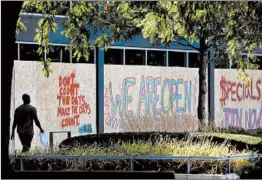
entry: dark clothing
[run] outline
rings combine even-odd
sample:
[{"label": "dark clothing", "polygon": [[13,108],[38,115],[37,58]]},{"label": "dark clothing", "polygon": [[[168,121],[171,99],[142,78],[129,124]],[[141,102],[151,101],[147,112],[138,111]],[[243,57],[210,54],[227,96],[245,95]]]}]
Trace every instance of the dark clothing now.
[{"label": "dark clothing", "polygon": [[32,136],[34,135],[33,121],[35,121],[35,124],[39,127],[40,127],[40,123],[38,119],[37,114],[36,108],[28,104],[24,104],[16,108],[14,118],[13,130],[17,125],[17,133],[20,134],[26,134]]},{"label": "dark clothing", "polygon": [[16,108],[14,117],[13,130],[13,132],[17,125],[17,132],[19,136],[21,143],[23,147],[22,152],[24,152],[29,151],[31,147],[31,144],[34,134],[33,120],[35,123],[41,130],[41,126],[37,116],[37,113],[36,108],[28,104],[24,104]]},{"label": "dark clothing", "polygon": [[31,146],[32,138],[33,140],[33,135],[25,134],[18,134],[19,136],[19,138],[23,147],[22,152],[26,152],[30,150]]}]

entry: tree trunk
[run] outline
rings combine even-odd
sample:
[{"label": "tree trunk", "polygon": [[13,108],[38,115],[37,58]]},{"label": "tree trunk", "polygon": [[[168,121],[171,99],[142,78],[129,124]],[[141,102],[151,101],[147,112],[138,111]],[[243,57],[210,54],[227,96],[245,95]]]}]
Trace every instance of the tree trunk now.
[{"label": "tree trunk", "polygon": [[199,125],[201,126],[206,125],[206,121],[205,123],[206,117],[206,106],[205,108],[206,103],[206,99],[207,85],[206,81],[207,73],[207,64],[205,58],[205,49],[206,43],[205,45],[205,40],[201,39],[203,40],[200,40],[200,49],[199,58],[200,62],[199,73],[199,92],[198,109],[198,113]]},{"label": "tree trunk", "polygon": [[4,1],[6,2],[1,2],[2,6],[2,36],[2,85],[2,108],[1,106],[2,117],[1,121],[2,125],[2,130],[1,128],[2,134],[2,166],[1,164],[2,172],[2,177],[4,178],[9,175],[11,169],[9,167],[9,157],[8,153],[9,149],[10,125],[10,115],[11,93],[11,87],[13,67],[14,59],[14,55],[17,50],[15,43],[15,35],[16,25],[23,2],[24,1],[18,1],[12,2]]}]

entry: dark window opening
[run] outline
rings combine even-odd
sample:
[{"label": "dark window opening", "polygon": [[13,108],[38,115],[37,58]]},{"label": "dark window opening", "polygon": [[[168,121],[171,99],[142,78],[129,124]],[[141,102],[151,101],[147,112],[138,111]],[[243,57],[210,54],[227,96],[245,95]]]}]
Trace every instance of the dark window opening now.
[{"label": "dark window opening", "polygon": [[237,69],[237,63],[233,63],[235,64],[231,65],[231,69]]},{"label": "dark window opening", "polygon": [[215,68],[224,69],[228,69],[229,65],[230,62],[228,58],[217,58],[215,62]]},{"label": "dark window opening", "polygon": [[128,65],[145,65],[145,51],[141,50],[126,50],[125,53],[125,63]]},{"label": "dark window opening", "polygon": [[63,49],[62,54],[62,62],[66,63],[70,63],[70,50],[66,50],[66,47],[61,48]]},{"label": "dark window opening", "polygon": [[257,69],[262,70],[262,56],[257,56],[257,59],[256,64],[259,65],[259,68]]},{"label": "dark window opening", "polygon": [[109,49],[105,52],[104,57],[105,55],[105,64],[115,64],[119,65],[123,64],[123,50],[119,49]]},{"label": "dark window opening", "polygon": [[44,52],[42,56],[43,57],[40,57],[37,51],[39,46],[38,45],[30,44],[20,44],[20,60],[27,61],[42,61],[40,60],[44,59]]},{"label": "dark window opening", "polygon": [[175,66],[184,67],[185,63],[184,63],[185,61],[186,53],[180,52],[169,52],[169,59],[168,57],[169,61],[168,66]]},{"label": "dark window opening", "polygon": [[198,58],[198,55],[200,54],[196,53],[189,53],[189,67],[192,68],[199,68],[200,62]]},{"label": "dark window opening", "polygon": [[62,52],[64,49],[63,47],[59,46],[52,46],[52,47],[48,55],[47,54],[47,58],[50,58],[51,60],[51,62],[62,62],[62,58],[63,58]]},{"label": "dark window opening", "polygon": [[147,65],[156,66],[165,66],[165,57],[166,52],[162,51],[148,51],[148,60]]}]

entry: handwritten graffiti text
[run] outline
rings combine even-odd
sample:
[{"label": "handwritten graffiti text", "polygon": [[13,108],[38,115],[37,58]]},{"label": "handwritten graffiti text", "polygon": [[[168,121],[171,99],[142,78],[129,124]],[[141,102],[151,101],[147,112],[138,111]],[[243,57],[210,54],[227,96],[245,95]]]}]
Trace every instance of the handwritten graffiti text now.
[{"label": "handwritten graffiti text", "polygon": [[[191,80],[175,79],[169,78],[161,79],[161,77],[141,76],[140,83],[137,83],[137,78],[131,77],[125,78],[122,82],[121,91],[121,95],[115,94],[113,90],[112,84],[110,81],[108,86],[105,86],[105,119],[107,124],[112,127],[113,126],[115,127],[119,125],[119,121],[125,117],[132,117],[136,111],[137,115],[143,113],[152,113],[155,115],[159,116],[162,114],[166,114],[174,112],[179,113],[188,113],[192,112],[192,90],[193,86]],[[137,105],[137,109],[133,109],[131,106],[134,100],[134,93],[130,93],[131,89],[132,92],[137,91],[138,101],[136,100]],[[137,84],[140,86],[136,87]]]},{"label": "handwritten graffiti text", "polygon": [[258,110],[254,109],[249,109],[247,110],[235,108],[224,108],[223,110],[225,119],[223,120],[222,125],[224,127],[234,126],[243,127],[244,124],[245,129],[255,129],[261,127],[262,119],[262,109]]},{"label": "handwritten graffiti text", "polygon": [[252,80],[250,85],[245,84],[247,83],[240,82],[236,82],[227,80],[226,77],[222,77],[222,78],[220,81],[220,88],[222,92],[222,95],[220,99],[221,105],[224,106],[226,100],[231,100],[232,102],[237,101],[243,101],[246,99],[258,101],[261,99],[262,81],[261,79],[255,80],[257,81]]},{"label": "handwritten graffiti text", "polygon": [[79,118],[81,114],[90,114],[91,112],[90,105],[86,102],[85,97],[85,96],[79,94],[79,87],[80,87],[79,83],[75,83],[75,77],[76,77],[75,73],[71,73],[71,75],[67,76],[59,76],[59,92],[57,96],[58,104],[57,113],[57,117],[61,117],[63,118],[61,124],[62,128],[70,126],[79,126]]}]

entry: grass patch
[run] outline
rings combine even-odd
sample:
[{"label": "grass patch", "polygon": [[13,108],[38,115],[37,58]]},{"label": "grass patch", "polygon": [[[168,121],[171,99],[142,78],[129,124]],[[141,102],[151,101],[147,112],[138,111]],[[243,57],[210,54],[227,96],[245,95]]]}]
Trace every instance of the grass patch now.
[{"label": "grass patch", "polygon": [[[226,156],[239,154],[243,155],[248,154],[254,154],[257,152],[250,150],[238,150],[230,144],[226,142],[222,143],[215,143],[209,138],[203,138],[198,141],[193,141],[192,136],[188,136],[181,140],[181,139],[159,136],[156,142],[152,142],[151,140],[145,141],[139,140],[141,141],[123,142],[119,141],[116,143],[111,144],[111,146],[105,147],[95,143],[93,145],[85,146],[77,146],[69,148],[56,149],[52,151],[44,151],[41,149],[35,149],[30,152],[23,155],[30,156],[39,154],[52,155],[123,155],[127,156],[144,155],[156,155],[179,156]],[[174,171],[177,173],[186,173],[186,161],[181,160],[171,161],[166,160],[164,161],[140,160],[135,162],[135,170],[157,170],[161,168],[165,171]],[[104,160],[102,161],[86,161],[78,166],[84,170],[125,170],[130,168],[130,163],[121,161],[112,161]],[[227,172],[227,166],[225,161],[192,161],[192,173],[206,173],[210,174],[217,173],[219,174]],[[28,163],[24,165],[31,170],[36,168],[43,169],[58,169],[63,170],[73,168],[73,164],[66,160],[61,161],[47,160],[37,161],[39,160],[27,160]],[[234,159],[232,162],[232,169],[235,170],[239,169],[248,163],[248,159]],[[17,151],[12,153],[12,155],[19,156],[23,154]],[[19,166],[19,162],[13,162],[15,169],[15,164]]]},{"label": "grass patch", "polygon": [[223,138],[231,140],[233,140],[246,143],[246,144],[255,145],[261,143],[262,143],[262,139],[261,137],[257,137],[248,135],[237,134],[223,133],[206,133],[204,134],[209,135],[215,137]]}]

